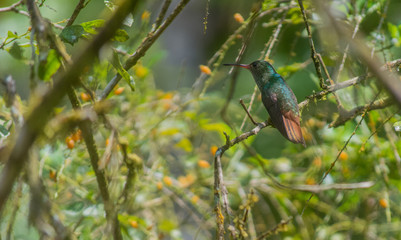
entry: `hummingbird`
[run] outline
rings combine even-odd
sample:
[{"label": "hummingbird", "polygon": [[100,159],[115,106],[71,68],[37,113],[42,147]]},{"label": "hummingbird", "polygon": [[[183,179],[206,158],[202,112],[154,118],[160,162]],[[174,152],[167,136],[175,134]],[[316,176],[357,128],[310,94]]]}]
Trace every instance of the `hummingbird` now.
[{"label": "hummingbird", "polygon": [[299,143],[306,147],[305,141],[302,134],[300,123],[300,118],[299,109],[296,97],[281,75],[277,73],[271,64],[266,61],[258,60],[248,64],[223,64],[226,66],[232,66],[241,67],[247,69],[251,72],[256,83],[261,93],[262,101],[270,116],[272,124],[276,127],[285,138],[294,143]]}]

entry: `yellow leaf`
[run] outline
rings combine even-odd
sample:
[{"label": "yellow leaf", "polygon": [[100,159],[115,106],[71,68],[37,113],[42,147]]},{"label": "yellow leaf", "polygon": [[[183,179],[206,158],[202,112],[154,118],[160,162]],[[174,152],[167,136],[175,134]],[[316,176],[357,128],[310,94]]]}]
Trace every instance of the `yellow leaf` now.
[{"label": "yellow leaf", "polygon": [[177,128],[171,128],[164,130],[160,132],[160,135],[163,136],[171,136],[176,134],[180,132],[181,131]]},{"label": "yellow leaf", "polygon": [[183,138],[175,145],[180,148],[181,148],[185,151],[187,152],[191,152],[193,148],[192,145],[192,144],[187,138]]}]

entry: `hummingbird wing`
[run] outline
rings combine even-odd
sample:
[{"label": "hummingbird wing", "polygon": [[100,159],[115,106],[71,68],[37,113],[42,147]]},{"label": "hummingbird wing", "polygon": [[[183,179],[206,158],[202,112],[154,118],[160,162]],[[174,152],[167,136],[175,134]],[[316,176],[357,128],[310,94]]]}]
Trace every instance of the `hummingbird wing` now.
[{"label": "hummingbird wing", "polygon": [[269,114],[273,124],[280,132],[285,138],[294,143],[300,143],[305,146],[305,142],[302,134],[299,117],[298,115],[294,114],[294,112],[290,110],[284,110],[289,108],[286,106],[281,106],[286,104],[282,101],[280,102],[277,97],[277,94],[266,91],[265,90],[265,94],[262,94],[262,99],[263,103]]}]

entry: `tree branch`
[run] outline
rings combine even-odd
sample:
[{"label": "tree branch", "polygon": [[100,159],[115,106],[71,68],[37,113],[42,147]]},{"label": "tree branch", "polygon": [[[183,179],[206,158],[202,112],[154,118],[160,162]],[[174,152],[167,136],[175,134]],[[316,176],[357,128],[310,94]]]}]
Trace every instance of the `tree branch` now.
[{"label": "tree branch", "polygon": [[72,14],[67,23],[66,26],[67,27],[72,25],[76,19],[80,12],[85,6],[85,0],[79,0],[79,2],[74,10],[73,14]]},{"label": "tree branch", "polygon": [[49,119],[53,109],[60,101],[66,93],[68,87],[74,84],[78,83],[79,77],[83,70],[97,55],[100,49],[114,34],[125,18],[127,14],[133,10],[136,5],[137,1],[126,0],[121,5],[107,22],[100,32],[90,41],[85,49],[74,59],[73,63],[65,72],[55,79],[54,87],[46,92],[39,101],[27,118],[18,136],[9,156],[1,156],[0,159],[8,158],[7,162],[0,175],[0,212],[4,205],[12,189],[15,180],[21,171],[28,156],[28,152],[34,142],[41,133]]},{"label": "tree branch", "polygon": [[18,2],[13,4],[8,7],[6,7],[0,8],[0,12],[2,12],[13,11],[18,13],[19,9],[18,11],[17,6],[22,5],[24,1],[25,0],[19,0]]}]

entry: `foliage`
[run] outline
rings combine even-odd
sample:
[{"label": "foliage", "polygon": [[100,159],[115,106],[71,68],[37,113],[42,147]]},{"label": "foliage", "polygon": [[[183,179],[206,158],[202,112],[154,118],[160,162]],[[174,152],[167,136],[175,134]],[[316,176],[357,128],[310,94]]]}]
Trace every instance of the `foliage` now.
[{"label": "foliage", "polygon": [[[317,1],[255,1],[253,5],[245,1],[208,1],[206,9],[196,9],[206,16],[195,21],[200,27],[194,27],[188,8],[197,8],[183,0],[178,3],[151,1],[140,1],[135,10],[127,13],[123,22],[113,28],[114,32],[108,43],[102,42],[98,52],[83,66],[76,82],[60,92],[69,97],[57,102],[43,103],[44,98],[70,70],[79,55],[91,48],[123,2],[105,1],[101,7],[90,1],[81,1],[70,9],[51,1],[26,1],[1,3],[0,18],[28,18],[21,32],[16,25],[2,26],[0,34],[0,61],[10,63],[0,76],[3,84],[0,102],[0,166],[1,172],[0,193],[11,187],[12,193],[0,195],[0,238],[9,239],[63,238],[68,239],[262,239],[400,239],[401,158],[399,102],[395,101],[372,69],[370,61],[384,72],[392,72],[399,80],[401,35],[401,20],[397,12],[401,7],[396,1],[328,1],[322,4]],[[265,125],[253,126],[238,102],[242,98],[257,122],[267,120],[267,114],[248,72],[221,66],[223,62],[250,62],[256,59],[264,59],[273,64],[297,95],[302,111],[302,126],[307,148],[287,142],[276,129]],[[20,137],[43,128],[27,148],[19,149]],[[43,113],[43,117],[36,122],[30,118],[42,105],[53,104],[52,111]],[[376,54],[373,60],[365,59],[355,40]],[[13,152],[30,153],[18,162],[9,161]],[[188,52],[195,56],[185,65],[185,57]],[[311,28],[311,37],[305,29],[305,19]],[[176,53],[164,45],[173,46],[180,45]],[[14,172],[18,178],[6,184]],[[50,12],[62,13],[63,20]],[[199,36],[206,33],[196,41],[188,36]],[[305,16],[300,10],[301,4],[305,10]],[[39,11],[31,10],[33,4]],[[89,10],[91,15],[82,17]]]}]

